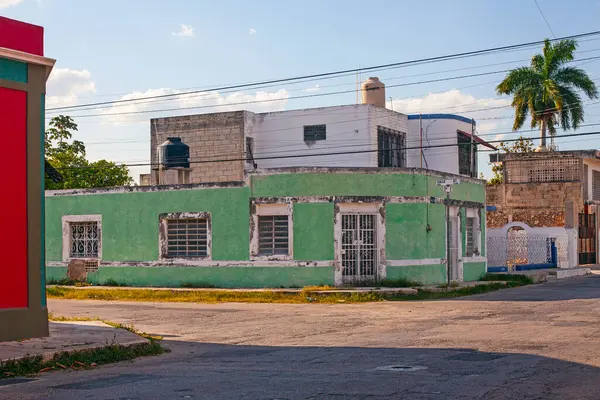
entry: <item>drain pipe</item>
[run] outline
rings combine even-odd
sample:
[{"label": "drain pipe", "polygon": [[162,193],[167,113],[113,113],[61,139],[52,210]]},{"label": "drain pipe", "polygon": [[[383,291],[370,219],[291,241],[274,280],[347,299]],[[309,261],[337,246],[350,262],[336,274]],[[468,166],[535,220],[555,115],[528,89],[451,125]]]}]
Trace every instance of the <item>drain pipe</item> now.
[{"label": "drain pipe", "polygon": [[450,236],[451,232],[450,221],[450,190],[446,189],[447,194],[446,199],[446,228],[447,232],[446,242],[447,249],[446,253],[447,257],[446,261],[447,269],[447,283],[449,286],[451,277],[450,266],[451,268],[450,261],[451,254],[450,243],[451,243]]}]

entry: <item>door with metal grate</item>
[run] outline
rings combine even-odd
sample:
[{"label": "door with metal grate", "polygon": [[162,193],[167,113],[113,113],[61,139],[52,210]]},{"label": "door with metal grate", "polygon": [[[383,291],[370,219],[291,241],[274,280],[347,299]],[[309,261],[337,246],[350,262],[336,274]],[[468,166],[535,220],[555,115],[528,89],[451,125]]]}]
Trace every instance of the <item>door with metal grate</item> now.
[{"label": "door with metal grate", "polygon": [[579,265],[596,264],[596,226],[595,222],[596,218],[596,213],[579,213],[578,244]]},{"label": "door with metal grate", "polygon": [[373,281],[377,280],[377,244],[376,215],[372,214],[342,214],[342,273],[343,283],[356,283]]}]

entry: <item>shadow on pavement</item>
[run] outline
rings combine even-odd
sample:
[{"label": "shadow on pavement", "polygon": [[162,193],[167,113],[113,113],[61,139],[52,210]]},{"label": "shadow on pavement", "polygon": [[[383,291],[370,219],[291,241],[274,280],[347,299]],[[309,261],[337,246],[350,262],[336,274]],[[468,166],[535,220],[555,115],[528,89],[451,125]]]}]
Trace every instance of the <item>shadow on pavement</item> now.
[{"label": "shadow on pavement", "polygon": [[139,359],[133,363],[124,363],[81,372],[64,372],[45,374],[37,381],[0,386],[0,399],[58,399],[63,400],[87,398],[100,399],[278,399],[282,400],[319,399],[353,400],[358,399],[557,399],[585,399],[596,400],[600,398],[600,369],[593,366],[533,355],[483,352],[469,349],[409,348],[254,346],[164,341],[172,350],[171,354]]},{"label": "shadow on pavement", "polygon": [[534,302],[572,300],[579,299],[596,299],[600,298],[600,275],[588,275],[579,277],[565,279],[515,288],[505,289],[490,293],[458,298],[455,300],[470,301],[476,300],[489,301],[529,301]]}]

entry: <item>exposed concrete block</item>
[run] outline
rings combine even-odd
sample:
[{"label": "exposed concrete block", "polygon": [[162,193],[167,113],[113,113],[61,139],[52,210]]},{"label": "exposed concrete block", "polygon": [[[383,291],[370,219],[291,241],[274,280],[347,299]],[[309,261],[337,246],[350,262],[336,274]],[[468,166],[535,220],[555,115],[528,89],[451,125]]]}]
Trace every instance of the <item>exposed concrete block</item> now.
[{"label": "exposed concrete block", "polygon": [[87,279],[87,272],[84,260],[71,260],[69,263],[67,273],[67,277],[72,280],[83,282]]}]

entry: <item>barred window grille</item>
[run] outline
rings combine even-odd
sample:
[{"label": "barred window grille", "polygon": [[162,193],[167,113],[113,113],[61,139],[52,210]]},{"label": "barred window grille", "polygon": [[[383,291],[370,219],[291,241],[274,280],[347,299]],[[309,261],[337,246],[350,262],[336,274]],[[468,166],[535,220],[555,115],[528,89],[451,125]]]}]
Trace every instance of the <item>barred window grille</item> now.
[{"label": "barred window grille", "polygon": [[378,126],[378,167],[406,167],[406,136],[404,133],[383,127]]},{"label": "barred window grille", "polygon": [[258,216],[258,229],[259,255],[289,255],[288,215],[284,215],[282,216]]},{"label": "barred window grille", "polygon": [[472,257],[477,249],[475,241],[475,218],[471,217],[466,217],[466,257]]},{"label": "barred window grille", "polygon": [[69,224],[70,228],[70,236],[71,240],[70,255],[71,258],[97,258],[99,253],[100,241],[98,222],[92,222],[72,222]]},{"label": "barred window grille", "polygon": [[[589,194],[588,185],[590,180],[589,177],[589,169],[587,164],[584,164],[583,181],[583,193],[584,201],[590,200],[589,199]],[[593,191],[593,186],[592,188],[592,193]],[[593,185],[593,181],[592,179],[592,183]]]},{"label": "barred window grille", "polygon": [[600,171],[593,170],[592,173],[592,190],[593,200],[600,200]]},{"label": "barred window grille", "polygon": [[459,168],[459,174],[468,176],[473,177],[477,177],[477,145],[471,142],[471,138],[459,132],[457,136],[458,146]]},{"label": "barred window grille", "polygon": [[323,125],[310,125],[304,126],[304,141],[313,141],[326,140],[326,125],[322,124]]},{"label": "barred window grille", "polygon": [[206,218],[190,218],[186,219],[167,219],[167,258],[199,258],[208,256],[208,222]]}]

